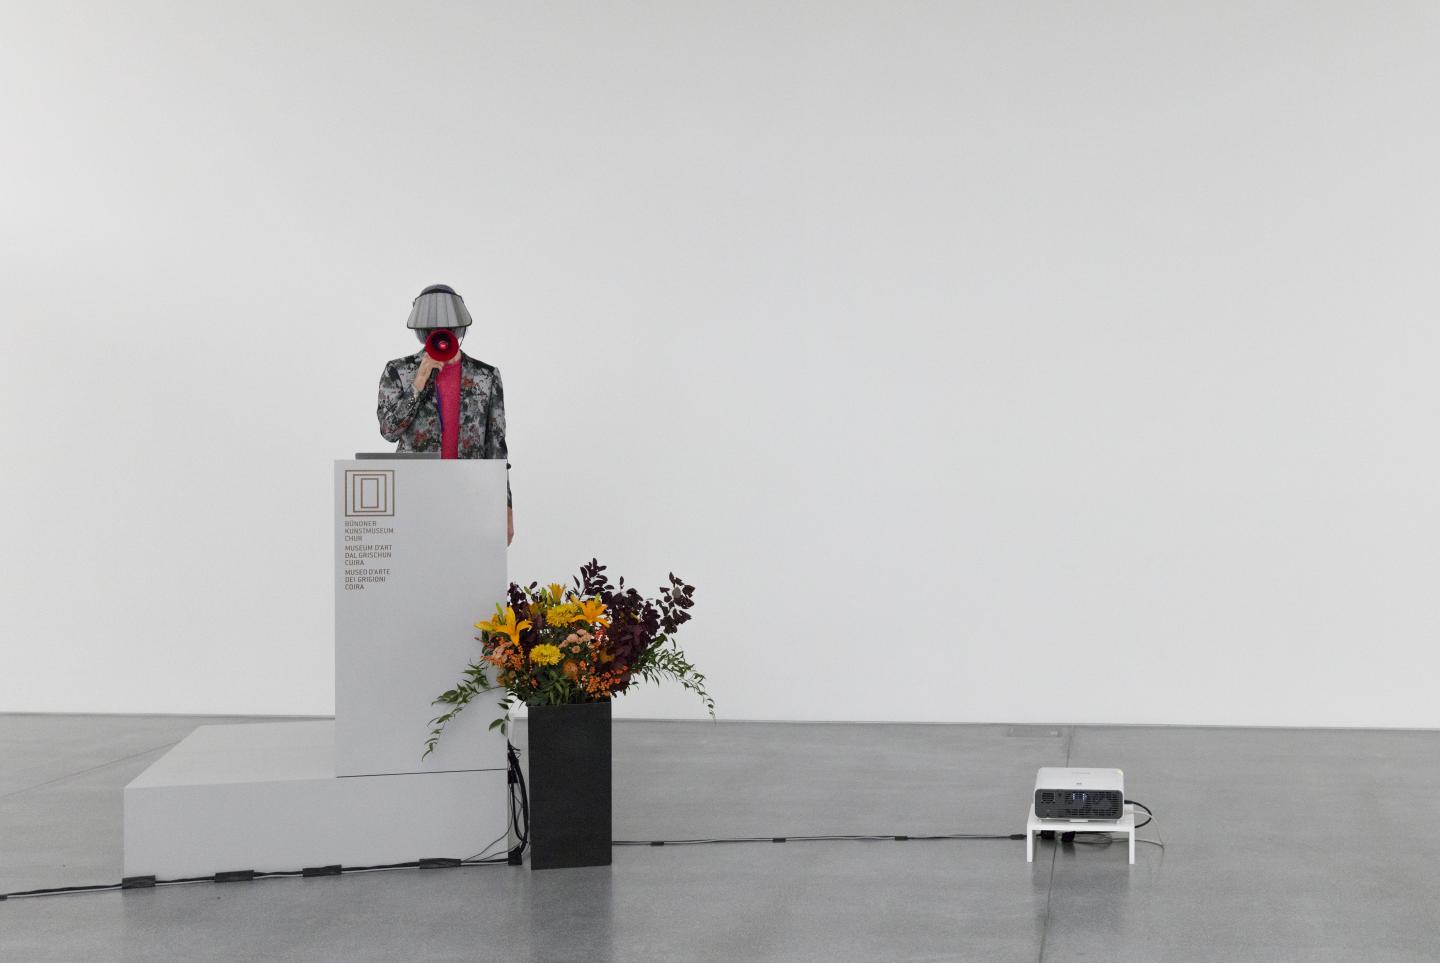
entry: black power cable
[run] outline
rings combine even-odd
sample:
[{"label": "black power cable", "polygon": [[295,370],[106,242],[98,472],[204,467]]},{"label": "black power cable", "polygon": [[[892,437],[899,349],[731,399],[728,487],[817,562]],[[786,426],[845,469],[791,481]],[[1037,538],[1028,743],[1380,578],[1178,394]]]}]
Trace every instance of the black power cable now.
[{"label": "black power cable", "polygon": [[1138,830],[1153,821],[1154,816],[1152,811],[1145,804],[1132,800],[1126,799],[1124,802],[1140,808],[1147,814],[1147,818],[1145,822],[1137,824],[1134,828]]},{"label": "black power cable", "polygon": [[[1065,832],[1061,836],[1061,840],[1064,844],[1073,842],[1089,845],[1108,845],[1114,841],[1114,837],[1110,831],[1100,830],[1084,831],[1086,830]],[[1143,803],[1133,800],[1126,799],[1122,802],[1139,808],[1147,814],[1147,819],[1143,822],[1136,824],[1134,829],[1138,830],[1154,821],[1153,812]],[[1163,842],[1155,840],[1141,839],[1137,837],[1134,842],[1155,845],[1163,850],[1165,846]],[[1083,839],[1078,837],[1098,837],[1100,838]]]},{"label": "black power cable", "polygon": [[642,846],[693,845],[723,843],[780,843],[804,841],[883,841],[978,840],[989,839],[1022,840],[1026,837],[1024,833],[1009,834],[974,834],[900,835],[894,834],[872,835],[829,835],[713,838],[657,840],[612,840],[612,846]]},{"label": "black power cable", "polygon": [[[486,853],[503,837],[498,837],[479,853],[467,859],[427,858],[409,862],[357,867],[343,867],[339,864],[288,871],[258,872],[251,870],[218,873],[212,876],[159,880],[152,876],[127,877],[121,883],[41,889],[1,894],[0,899],[144,888],[205,882],[220,883],[284,877],[307,877],[405,869],[454,868],[479,865],[521,865],[529,840],[529,806],[527,789],[515,747],[507,743],[510,825],[515,831],[517,843],[505,856],[485,857]],[[707,838],[656,840],[612,840],[612,846],[648,846],[720,844],[725,843],[780,843],[810,841],[928,841],[951,840],[1024,840],[1026,833],[998,834],[923,834],[827,835]],[[1137,829],[1153,821],[1153,812],[1145,804],[1130,800],[1123,800],[1144,810],[1148,817]],[[1066,841],[1074,840],[1076,832],[1066,832]],[[1136,839],[1142,842],[1164,847],[1162,843]],[[1109,836],[1102,831],[1080,834]]]},{"label": "black power cable", "polygon": [[125,877],[121,883],[39,889],[0,894],[0,901],[16,898],[148,888],[199,883],[222,883],[257,880],[266,878],[332,876],[345,874],[404,869],[429,869],[484,865],[520,865],[529,840],[529,808],[525,782],[515,747],[507,743],[507,779],[509,791],[511,825],[516,829],[517,845],[505,856],[485,857],[491,848],[506,836],[498,837],[479,853],[467,859],[439,857],[425,858],[409,862],[349,867],[336,864],[285,871],[263,871],[247,870],[220,872],[210,876],[180,878],[161,880],[151,876]]},{"label": "black power cable", "polygon": [[[122,889],[149,888],[179,884],[236,882],[267,878],[350,874],[359,872],[413,869],[451,868],[478,865],[522,865],[521,857],[528,841],[528,822],[521,842],[505,856],[465,859],[429,858],[411,862],[357,867],[327,866],[294,871],[267,872],[243,871],[217,874],[213,876],[158,880],[153,877],[130,877],[117,884],[46,889],[0,894],[0,900],[78,892],[101,892]],[[1003,839],[1008,840],[1024,840],[1024,833],[1014,834],[877,835],[838,835],[656,840],[613,840],[612,846],[652,846],[758,842],[777,843],[808,841],[898,841]]]},{"label": "black power cable", "polygon": [[507,754],[509,766],[508,775],[511,785],[509,796],[511,825],[514,829],[518,841],[516,846],[509,851],[507,858],[507,865],[522,866],[524,852],[529,843],[529,805],[527,788],[519,762],[518,752],[514,745],[507,742]]}]

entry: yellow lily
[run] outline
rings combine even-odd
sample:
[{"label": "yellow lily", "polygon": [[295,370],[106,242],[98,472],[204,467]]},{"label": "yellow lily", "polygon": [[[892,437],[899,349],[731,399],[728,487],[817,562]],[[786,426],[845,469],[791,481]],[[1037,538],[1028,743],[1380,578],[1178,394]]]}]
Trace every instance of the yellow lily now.
[{"label": "yellow lily", "polygon": [[597,599],[583,599],[576,602],[579,612],[571,621],[580,621],[590,624],[598,624],[608,626],[611,621],[605,617],[606,607],[603,602]]},{"label": "yellow lily", "polygon": [[496,608],[497,616],[490,620],[475,623],[475,627],[484,631],[505,635],[514,643],[518,645],[520,632],[532,625],[530,619],[520,620],[517,625],[514,609],[510,606],[505,606],[503,612],[497,602]]}]

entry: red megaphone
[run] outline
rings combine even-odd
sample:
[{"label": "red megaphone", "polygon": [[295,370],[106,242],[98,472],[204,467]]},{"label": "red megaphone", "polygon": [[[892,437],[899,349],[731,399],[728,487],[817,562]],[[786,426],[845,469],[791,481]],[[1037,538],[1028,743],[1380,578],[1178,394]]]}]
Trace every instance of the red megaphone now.
[{"label": "red megaphone", "polygon": [[430,334],[425,343],[425,350],[432,359],[443,363],[452,360],[458,352],[458,340],[453,332],[447,329],[437,329]]}]

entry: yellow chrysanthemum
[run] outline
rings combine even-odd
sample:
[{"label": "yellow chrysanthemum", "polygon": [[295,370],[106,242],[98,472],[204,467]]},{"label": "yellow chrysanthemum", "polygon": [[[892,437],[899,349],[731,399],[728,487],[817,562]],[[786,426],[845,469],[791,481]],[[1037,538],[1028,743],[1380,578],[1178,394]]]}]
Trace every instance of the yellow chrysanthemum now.
[{"label": "yellow chrysanthemum", "polygon": [[557,646],[550,644],[541,644],[533,647],[530,653],[531,662],[537,665],[546,666],[558,664],[562,657],[562,653]]},{"label": "yellow chrysanthemum", "polygon": [[581,610],[574,602],[567,602],[561,605],[553,605],[545,611],[545,625],[568,625],[575,620],[575,613]]},{"label": "yellow chrysanthemum", "polygon": [[606,608],[603,602],[597,599],[584,599],[574,603],[577,613],[571,621],[582,621],[588,624],[597,624],[609,626],[610,622],[605,616]]}]

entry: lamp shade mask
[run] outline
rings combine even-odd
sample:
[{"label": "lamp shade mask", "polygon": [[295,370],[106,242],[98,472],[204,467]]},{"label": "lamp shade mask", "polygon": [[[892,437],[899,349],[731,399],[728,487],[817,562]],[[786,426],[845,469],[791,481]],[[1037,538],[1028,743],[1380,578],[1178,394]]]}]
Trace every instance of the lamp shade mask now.
[{"label": "lamp shade mask", "polygon": [[443,329],[454,330],[472,325],[472,319],[464,303],[463,298],[447,285],[432,285],[424,290],[414,300],[406,326],[412,329]]}]

